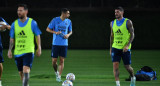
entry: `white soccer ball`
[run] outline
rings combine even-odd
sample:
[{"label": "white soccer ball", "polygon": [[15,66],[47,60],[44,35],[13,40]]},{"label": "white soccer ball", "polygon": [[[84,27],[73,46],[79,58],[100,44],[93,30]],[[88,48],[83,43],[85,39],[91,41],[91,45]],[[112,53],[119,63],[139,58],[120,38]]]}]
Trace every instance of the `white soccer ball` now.
[{"label": "white soccer ball", "polygon": [[0,23],[0,27],[3,25],[7,25],[5,22],[1,21]]},{"label": "white soccer ball", "polygon": [[66,75],[66,79],[72,81],[72,83],[75,79],[75,75],[73,73],[69,73]]},{"label": "white soccer ball", "polygon": [[[5,22],[1,21],[0,24],[0,30],[2,26],[3,25],[7,25]],[[2,30],[5,31],[6,31],[6,29]]]},{"label": "white soccer ball", "polygon": [[62,84],[62,86],[73,86],[73,83],[71,81],[67,80],[65,80]]}]

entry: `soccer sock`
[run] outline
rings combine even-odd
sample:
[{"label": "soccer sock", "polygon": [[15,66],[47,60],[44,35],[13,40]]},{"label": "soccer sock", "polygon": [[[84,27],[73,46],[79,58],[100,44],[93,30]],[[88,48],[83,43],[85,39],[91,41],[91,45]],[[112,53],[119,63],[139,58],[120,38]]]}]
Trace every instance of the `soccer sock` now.
[{"label": "soccer sock", "polygon": [[0,84],[1,86],[1,82],[2,82],[0,79]]},{"label": "soccer sock", "polygon": [[61,78],[61,76],[58,71],[58,77]]},{"label": "soccer sock", "polygon": [[61,75],[59,75],[59,78],[61,78]]},{"label": "soccer sock", "polygon": [[116,81],[116,85],[120,86],[120,81]]},{"label": "soccer sock", "polygon": [[132,82],[137,78],[134,76],[132,77],[131,78],[131,82]]},{"label": "soccer sock", "polygon": [[29,77],[29,73],[24,73],[23,80],[23,86],[27,86],[28,85]]},{"label": "soccer sock", "polygon": [[54,73],[57,75],[57,72]]},{"label": "soccer sock", "polygon": [[54,73],[57,75],[59,75],[59,72],[57,71]]}]

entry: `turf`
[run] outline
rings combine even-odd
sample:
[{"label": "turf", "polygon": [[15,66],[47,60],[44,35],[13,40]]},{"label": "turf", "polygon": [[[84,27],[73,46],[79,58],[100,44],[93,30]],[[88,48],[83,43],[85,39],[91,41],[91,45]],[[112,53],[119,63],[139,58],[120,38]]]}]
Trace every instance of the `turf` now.
[{"label": "turf", "polygon": [[[65,76],[66,74],[71,72],[75,74],[76,75],[76,79],[74,83],[73,82],[74,86],[115,86],[115,83],[112,71],[112,65],[111,58],[109,55],[109,51],[107,50],[70,50],[69,49],[67,58],[65,61],[65,67],[62,76],[62,80],[65,80]],[[33,64],[33,65],[30,76],[30,86],[61,86],[62,83],[59,83],[55,81],[55,77],[53,69],[51,65],[51,63],[50,50],[43,50],[41,56],[39,57],[35,57]],[[132,68],[133,66],[135,72],[144,66],[151,66],[156,72],[157,70],[157,75],[159,78],[160,72],[160,50],[133,50],[132,53]],[[8,59],[6,55],[7,55],[7,51],[5,49],[3,53],[3,54],[5,61],[3,64],[4,66],[4,70],[3,74],[2,79],[3,86],[22,86],[17,69],[15,64],[14,59]],[[121,62],[120,67],[120,74],[121,86],[129,86],[130,82],[126,81],[125,82],[125,78],[128,78],[129,75],[123,66],[123,62]],[[160,85],[160,81],[159,79],[155,81],[140,82],[136,82],[136,86],[158,86]]]}]

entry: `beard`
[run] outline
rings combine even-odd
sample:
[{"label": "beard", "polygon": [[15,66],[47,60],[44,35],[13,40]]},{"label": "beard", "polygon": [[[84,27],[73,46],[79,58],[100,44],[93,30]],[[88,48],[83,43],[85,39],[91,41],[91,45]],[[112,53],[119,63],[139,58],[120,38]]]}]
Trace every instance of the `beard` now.
[{"label": "beard", "polygon": [[22,19],[25,17],[21,15],[20,16],[19,14],[19,18]]},{"label": "beard", "polygon": [[116,16],[115,15],[116,19],[118,19],[122,17],[117,15]]},{"label": "beard", "polygon": [[21,16],[22,17],[18,17],[21,19],[25,18]]}]

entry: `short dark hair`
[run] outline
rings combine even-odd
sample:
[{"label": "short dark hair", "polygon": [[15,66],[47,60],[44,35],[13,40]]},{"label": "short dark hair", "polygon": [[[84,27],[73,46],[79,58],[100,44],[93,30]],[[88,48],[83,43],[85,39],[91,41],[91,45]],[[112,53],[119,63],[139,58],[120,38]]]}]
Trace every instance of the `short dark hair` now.
[{"label": "short dark hair", "polygon": [[120,10],[120,11],[124,12],[124,9],[120,6],[114,9],[116,10]]},{"label": "short dark hair", "polygon": [[70,10],[67,8],[62,8],[61,11],[61,13],[65,13]]},{"label": "short dark hair", "polygon": [[28,8],[26,4],[19,4],[18,7],[24,7],[24,10],[28,10]]}]

